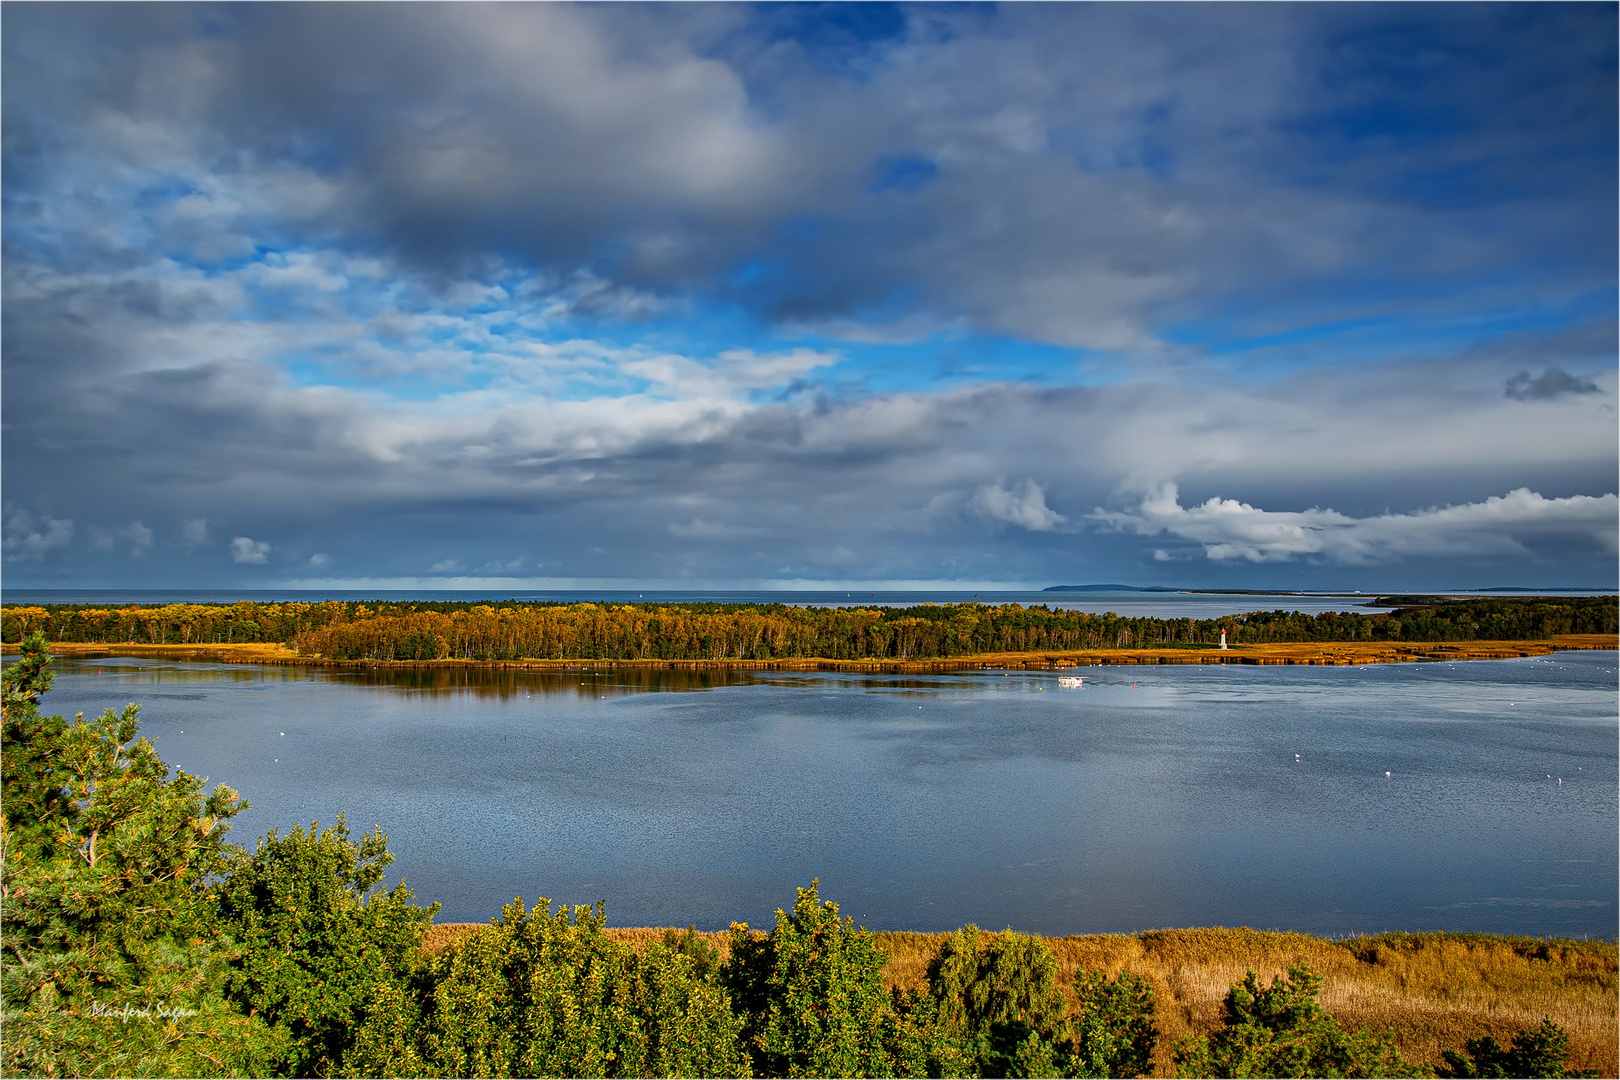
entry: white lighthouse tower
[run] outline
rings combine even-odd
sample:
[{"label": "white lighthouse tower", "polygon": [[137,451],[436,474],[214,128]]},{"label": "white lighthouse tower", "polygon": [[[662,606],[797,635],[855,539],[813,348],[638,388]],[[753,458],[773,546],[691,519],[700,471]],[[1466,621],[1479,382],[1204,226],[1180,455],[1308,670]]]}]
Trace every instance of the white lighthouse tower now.
[{"label": "white lighthouse tower", "polygon": [[1224,651],[1228,651],[1227,637],[1227,633],[1224,629],[1221,631],[1220,650]]}]

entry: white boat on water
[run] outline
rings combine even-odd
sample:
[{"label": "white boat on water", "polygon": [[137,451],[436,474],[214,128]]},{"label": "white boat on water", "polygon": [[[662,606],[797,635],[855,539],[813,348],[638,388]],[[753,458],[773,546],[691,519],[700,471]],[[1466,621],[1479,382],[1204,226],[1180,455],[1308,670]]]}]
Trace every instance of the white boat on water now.
[{"label": "white boat on water", "polygon": [[1059,687],[1074,688],[1078,688],[1083,686],[1084,678],[1076,676],[1059,676],[1058,683]]}]

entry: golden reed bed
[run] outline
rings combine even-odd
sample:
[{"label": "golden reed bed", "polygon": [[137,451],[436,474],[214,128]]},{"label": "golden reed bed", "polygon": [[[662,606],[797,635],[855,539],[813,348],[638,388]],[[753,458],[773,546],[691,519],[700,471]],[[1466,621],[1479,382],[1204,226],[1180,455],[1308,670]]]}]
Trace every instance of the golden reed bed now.
[{"label": "golden reed bed", "polygon": [[[1302,934],[1214,928],[1150,931],[1133,935],[1083,935],[1045,939],[1061,962],[1065,987],[1076,969],[1100,970],[1112,977],[1125,969],[1149,979],[1154,989],[1160,1035],[1153,1076],[1174,1076],[1169,1051],[1186,1033],[1209,1034],[1219,1026],[1222,1000],[1230,985],[1252,969],[1267,980],[1300,961],[1323,976],[1322,1002],[1344,1025],[1392,1032],[1405,1057],[1439,1067],[1443,1048],[1460,1048],[1467,1039],[1489,1034],[1502,1042],[1548,1015],[1570,1033],[1572,1068],[1596,1069],[1603,1078],[1620,1075],[1620,990],[1615,943],[1596,941],[1568,941],[1434,933],[1330,941]],[[944,933],[876,932],[874,936],[890,958],[883,975],[888,986],[919,987]],[[436,953],[458,938],[481,928],[481,924],[444,924],[428,928],[423,949]],[[662,929],[608,929],[608,936],[639,948],[662,939]],[[724,955],[730,951],[728,933],[701,934]]]},{"label": "golden reed bed", "polygon": [[[764,660],[559,660],[535,658],[509,661],[444,660],[414,661],[341,660],[301,656],[280,644],[183,645],[51,643],[55,655],[83,658],[122,656],[364,670],[379,669],[476,668],[543,671],[606,670],[625,668],[646,670],[829,671],[896,673],[942,673],[992,669],[1043,670],[1106,665],[1249,664],[1268,665],[1355,665],[1381,663],[1534,657],[1566,650],[1611,650],[1620,648],[1620,636],[1605,634],[1570,634],[1529,641],[1286,643],[1239,645],[1225,651],[1213,648],[1143,648],[999,653],[914,660],[880,659],[838,660],[819,658]],[[0,651],[14,654],[18,646],[6,643]]]}]

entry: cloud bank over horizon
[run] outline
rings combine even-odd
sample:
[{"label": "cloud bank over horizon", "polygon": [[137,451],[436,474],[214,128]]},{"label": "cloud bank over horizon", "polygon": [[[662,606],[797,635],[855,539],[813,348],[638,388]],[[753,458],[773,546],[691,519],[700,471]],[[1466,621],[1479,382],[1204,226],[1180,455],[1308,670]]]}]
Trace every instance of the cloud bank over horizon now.
[{"label": "cloud bank over horizon", "polygon": [[11,5],[4,10],[4,560],[11,587],[254,587],[360,582],[697,584],[1134,582],[1289,587],[1603,586],[1614,582],[1617,503],[1615,10],[1591,5],[1320,6],[956,5],[151,5]]}]

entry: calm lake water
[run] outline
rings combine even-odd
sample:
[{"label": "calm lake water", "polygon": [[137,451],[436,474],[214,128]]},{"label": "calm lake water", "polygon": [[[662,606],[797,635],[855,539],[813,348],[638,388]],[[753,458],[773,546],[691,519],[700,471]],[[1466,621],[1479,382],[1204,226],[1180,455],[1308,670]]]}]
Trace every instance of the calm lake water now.
[{"label": "calm lake water", "polygon": [[62,661],[46,710],[70,714],[141,702],[145,730],[169,763],[232,785],[252,800],[233,837],[246,844],[270,828],[346,814],[357,832],[380,822],[417,899],[442,901],[441,921],[484,921],[514,897],[605,902],[613,925],[760,924],[818,874],[824,894],[871,928],[939,930],[969,923],[1056,934],[1242,924],[1326,934],[1433,928],[1612,938],[1617,920],[1617,653],[1603,651],[1535,659],[1336,668],[1272,667],[1089,668],[1083,689],[1060,689],[1055,673],[906,676],[823,674],[364,674],[127,659]]}]

